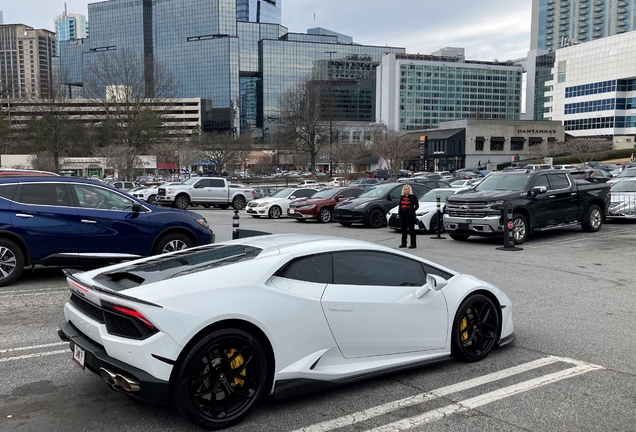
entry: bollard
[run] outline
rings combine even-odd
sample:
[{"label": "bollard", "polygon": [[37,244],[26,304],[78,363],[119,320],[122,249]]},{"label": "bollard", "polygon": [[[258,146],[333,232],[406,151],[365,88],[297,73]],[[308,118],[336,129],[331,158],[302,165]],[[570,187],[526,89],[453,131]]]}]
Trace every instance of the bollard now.
[{"label": "bollard", "polygon": [[436,197],[437,203],[437,209],[435,217],[437,218],[436,234],[437,235],[430,238],[433,239],[446,239],[446,237],[442,237],[441,235],[441,231],[443,223],[443,218],[441,210],[441,199],[439,195]]},{"label": "bollard", "polygon": [[232,236],[232,240],[235,240],[239,238],[239,230],[238,232],[239,226],[239,219],[240,219],[238,210],[234,210],[234,212],[232,224],[233,229]]},{"label": "bollard", "polygon": [[502,219],[504,230],[504,246],[496,248],[497,250],[510,251],[520,251],[524,248],[517,247],[514,242],[514,228],[513,205],[510,203],[506,204],[505,201],[502,201]]}]

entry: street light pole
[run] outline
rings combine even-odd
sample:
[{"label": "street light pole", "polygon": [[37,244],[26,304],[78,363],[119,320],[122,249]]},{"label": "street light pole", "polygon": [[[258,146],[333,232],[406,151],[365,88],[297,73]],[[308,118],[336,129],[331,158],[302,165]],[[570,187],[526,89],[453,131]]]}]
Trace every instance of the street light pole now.
[{"label": "street light pole", "polygon": [[[329,178],[333,177],[333,154],[332,150],[333,144],[333,115],[334,107],[331,105],[330,110],[329,148]],[[332,83],[331,74],[330,70],[332,62],[332,54],[338,53],[335,51],[326,51],[325,53],[329,54],[329,61],[327,71],[329,79],[330,88]],[[331,100],[333,101],[333,89],[331,87],[330,89]]]}]

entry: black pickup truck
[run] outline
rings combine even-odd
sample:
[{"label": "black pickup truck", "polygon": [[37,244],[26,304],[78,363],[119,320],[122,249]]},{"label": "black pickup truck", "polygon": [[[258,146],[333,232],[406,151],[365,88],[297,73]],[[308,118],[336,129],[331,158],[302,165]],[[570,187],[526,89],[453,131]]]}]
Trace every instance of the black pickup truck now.
[{"label": "black pickup truck", "polygon": [[576,224],[580,224],[585,232],[595,232],[600,230],[610,204],[610,187],[605,184],[589,183],[585,181],[573,179],[566,170],[516,170],[491,174],[474,188],[449,196],[444,212],[444,226],[450,237],[456,240],[466,240],[472,235],[482,236],[503,235],[503,226],[501,216],[502,202],[513,205],[513,237],[516,244],[521,244],[533,232]]}]

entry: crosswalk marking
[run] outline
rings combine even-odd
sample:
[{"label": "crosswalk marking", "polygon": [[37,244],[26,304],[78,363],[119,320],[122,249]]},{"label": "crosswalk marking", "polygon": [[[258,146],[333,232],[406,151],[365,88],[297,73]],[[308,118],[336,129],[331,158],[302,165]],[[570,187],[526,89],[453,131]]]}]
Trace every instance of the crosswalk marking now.
[{"label": "crosswalk marking", "polygon": [[[486,396],[504,398],[517,393],[505,393],[513,391],[519,392],[528,390],[537,386],[543,385],[593,370],[602,369],[601,367],[576,360],[562,357],[549,356],[526,363],[438,389],[374,407],[337,418],[298,429],[292,432],[324,432],[357,423],[395,411],[404,408],[424,403],[450,394],[459,392],[516,375],[554,363],[563,362],[575,365],[575,367],[556,373],[564,375],[561,379],[557,377],[561,375],[552,374],[539,378],[548,380],[538,385],[536,380],[531,380],[477,397],[482,398]],[[428,415],[434,419],[443,414],[443,411],[435,410]],[[532,386],[523,390],[515,390],[517,386],[525,384]],[[454,410],[458,408],[449,406],[441,409]],[[403,430],[405,429],[385,429],[387,430]],[[425,423],[434,420],[426,420]]]}]

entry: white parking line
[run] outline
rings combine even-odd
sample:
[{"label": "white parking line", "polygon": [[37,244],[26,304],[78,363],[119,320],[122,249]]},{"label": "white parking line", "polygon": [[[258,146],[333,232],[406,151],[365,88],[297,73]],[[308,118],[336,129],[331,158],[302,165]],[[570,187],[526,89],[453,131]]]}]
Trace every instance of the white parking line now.
[{"label": "white parking line", "polygon": [[22,351],[35,349],[44,348],[66,344],[68,344],[68,342],[55,342],[57,343],[53,343],[37,345],[21,347],[12,348],[8,349],[4,349],[0,350],[0,354],[17,351]]},{"label": "white parking line", "polygon": [[[392,402],[381,405],[362,411],[354,413],[299,429],[292,432],[323,432],[354,424],[369,419],[392,412],[396,410],[426,402],[434,399],[489,383],[561,361],[571,360],[550,356],[479,377],[452,385]],[[569,364],[574,361],[568,361]]]},{"label": "white parking line", "polygon": [[0,298],[14,298],[28,296],[37,296],[50,294],[55,293],[60,293],[69,292],[66,290],[54,290],[52,291],[47,291],[35,293],[31,293],[15,294],[5,295],[4,293],[0,293]]},{"label": "white parking line", "polygon": [[1,359],[0,358],[0,363],[17,360],[27,359],[45,356],[47,356],[65,353],[69,353],[71,352],[67,349],[65,350],[51,351],[31,354],[20,356],[12,357]]},{"label": "white parking line", "polygon": [[446,416],[463,412],[472,409],[545,385],[586,373],[594,370],[603,369],[599,366],[591,365],[582,365],[529,380],[456,403],[447,405],[441,408],[426,412],[417,416],[411,417],[372,429],[367,432],[390,432],[408,430],[440,419]]}]

